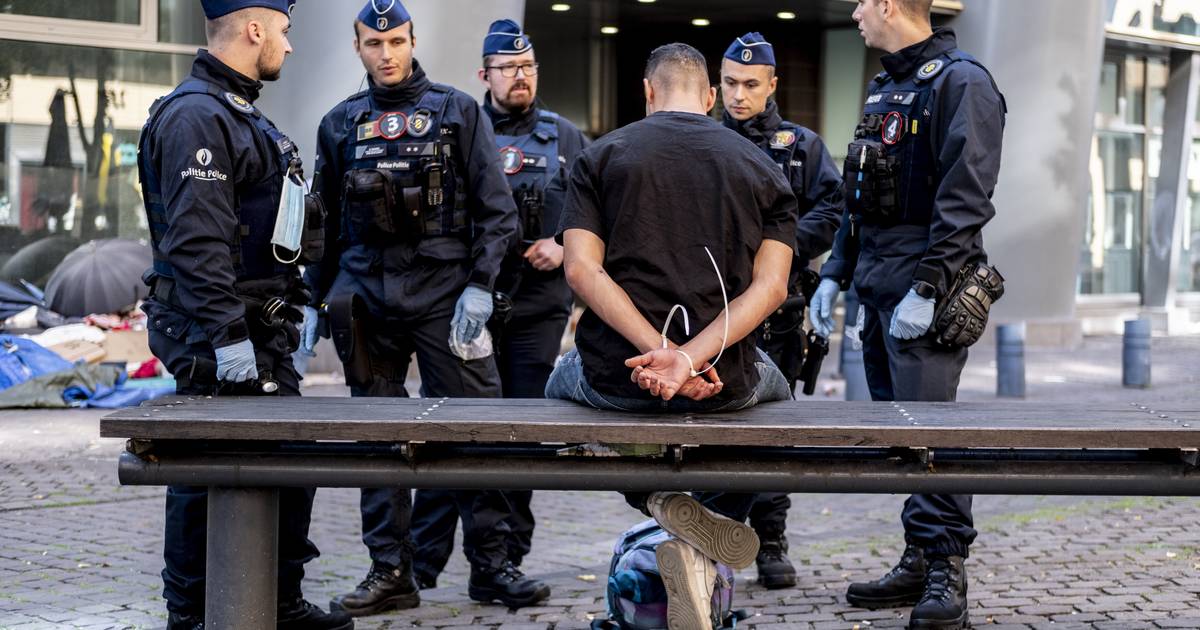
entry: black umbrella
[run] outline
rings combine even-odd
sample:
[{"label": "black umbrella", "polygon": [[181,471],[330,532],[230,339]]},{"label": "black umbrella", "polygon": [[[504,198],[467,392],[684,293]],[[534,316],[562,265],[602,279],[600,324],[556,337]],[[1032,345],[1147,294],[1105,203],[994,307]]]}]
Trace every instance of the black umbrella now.
[{"label": "black umbrella", "polygon": [[43,238],[23,247],[0,268],[0,280],[15,284],[23,280],[38,286],[45,286],[51,274],[69,253],[79,247],[79,241],[67,235],[57,235]]},{"label": "black umbrella", "polygon": [[0,321],[4,320],[26,310],[31,306],[44,307],[45,303],[42,299],[30,294],[25,288],[16,286],[0,281]]},{"label": "black umbrella", "polygon": [[88,242],[67,256],[53,273],[46,288],[46,301],[51,309],[68,317],[81,317],[91,314],[117,313],[126,310],[148,295],[148,289],[140,278],[152,263],[151,247],[143,242],[120,239],[109,239]]}]

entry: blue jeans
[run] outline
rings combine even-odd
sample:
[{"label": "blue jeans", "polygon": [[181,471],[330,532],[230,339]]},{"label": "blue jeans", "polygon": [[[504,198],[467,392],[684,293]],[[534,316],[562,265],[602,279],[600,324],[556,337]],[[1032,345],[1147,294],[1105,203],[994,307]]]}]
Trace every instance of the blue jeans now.
[{"label": "blue jeans", "polygon": [[[730,401],[695,401],[680,396],[667,402],[660,399],[632,399],[600,394],[590,387],[584,376],[582,361],[575,349],[559,358],[546,386],[545,395],[547,399],[567,400],[602,410],[634,413],[657,412],[685,413],[722,412],[747,409],[757,404],[792,399],[791,387],[782,373],[762,350],[758,350],[759,360],[754,363],[760,377],[758,384],[751,394],[741,399]],[[739,522],[745,521],[757,496],[753,493],[698,492],[692,495],[710,510]],[[644,505],[649,493],[623,493],[629,505],[648,514]]]},{"label": "blue jeans", "polygon": [[712,400],[696,401],[679,396],[667,402],[657,398],[635,399],[598,393],[591,387],[584,376],[583,363],[577,351],[573,349],[559,358],[545,388],[545,398],[567,400],[602,410],[635,413],[705,413],[737,411],[747,409],[761,403],[792,399],[792,389],[784,376],[762,349],[757,349],[758,360],[754,363],[759,375],[759,381],[753,392],[744,398],[733,400]]}]

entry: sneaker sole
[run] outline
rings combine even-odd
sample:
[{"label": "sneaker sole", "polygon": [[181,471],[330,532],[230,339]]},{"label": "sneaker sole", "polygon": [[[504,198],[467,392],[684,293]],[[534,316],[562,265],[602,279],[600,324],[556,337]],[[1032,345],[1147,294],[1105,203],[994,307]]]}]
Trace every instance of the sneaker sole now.
[{"label": "sneaker sole", "polygon": [[908,630],[965,630],[971,627],[969,619],[969,611],[964,611],[960,618],[953,620],[916,620],[910,619]]},{"label": "sneaker sole", "polygon": [[876,598],[857,596],[847,593],[845,597],[847,603],[854,607],[872,610],[890,608],[912,607],[917,604],[924,591],[919,591],[908,595],[885,598]]},{"label": "sneaker sole", "polygon": [[393,596],[371,606],[356,608],[349,607],[337,600],[331,601],[330,606],[331,610],[339,610],[347,613],[352,617],[358,617],[374,615],[393,610],[405,610],[415,608],[420,605],[420,598],[419,593],[413,593]]},{"label": "sneaker sole", "polygon": [[658,505],[659,509],[653,510],[656,519],[663,529],[697,549],[710,559],[725,564],[735,570],[745,569],[755,562],[759,549],[759,538],[751,527],[724,517],[715,515],[690,496],[682,494],[674,494]]},{"label": "sneaker sole", "polygon": [[552,594],[549,585],[542,587],[526,598],[513,598],[505,596],[496,591],[472,586],[468,586],[468,597],[475,602],[486,604],[498,602],[511,609],[517,609],[533,605],[547,599]]},{"label": "sneaker sole", "polygon": [[686,544],[678,541],[665,541],[656,548],[657,565],[667,594],[667,618],[668,630],[699,630],[712,627],[711,620],[701,611],[710,607],[712,602],[696,601],[695,592],[704,590],[693,584],[694,572],[689,569],[687,560],[681,547]]}]

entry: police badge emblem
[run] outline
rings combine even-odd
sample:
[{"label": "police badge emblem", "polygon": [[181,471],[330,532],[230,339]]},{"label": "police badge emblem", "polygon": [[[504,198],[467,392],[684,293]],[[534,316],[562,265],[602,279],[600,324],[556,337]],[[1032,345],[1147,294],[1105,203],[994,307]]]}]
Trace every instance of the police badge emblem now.
[{"label": "police badge emblem", "polygon": [[744,62],[749,63],[753,58],[753,52],[747,48],[741,53],[741,58]]},{"label": "police badge emblem", "polygon": [[526,46],[525,38],[518,37],[513,40],[513,46],[515,50],[519,51],[523,51]]},{"label": "police badge emblem", "polygon": [[408,127],[408,132],[412,137],[421,138],[428,134],[432,126],[432,113],[428,110],[423,109],[417,111],[409,118]]},{"label": "police badge emblem", "polygon": [[241,96],[229,92],[225,92],[224,97],[237,111],[248,114],[253,113],[254,107],[248,100]]},{"label": "police badge emblem", "polygon": [[389,22],[386,17],[380,17],[377,21],[377,26],[376,30],[382,32],[386,32]]},{"label": "police badge emblem", "polygon": [[776,131],[770,143],[771,148],[784,149],[789,147],[795,143],[797,139],[795,132],[786,130]]},{"label": "police badge emblem", "polygon": [[524,155],[522,151],[516,147],[512,146],[507,146],[500,149],[500,155],[503,169],[506,175],[514,175],[520,172],[524,166]]},{"label": "police badge emblem", "polygon": [[379,132],[382,137],[388,140],[395,140],[405,135],[409,124],[408,116],[401,112],[391,112],[385,114],[379,119],[378,124]]},{"label": "police badge emblem", "polygon": [[921,67],[917,74],[917,78],[921,80],[927,80],[937,75],[945,65],[945,62],[941,59],[936,59],[927,63]]},{"label": "police badge emblem", "polygon": [[898,112],[892,112],[886,115],[882,125],[881,138],[883,143],[890,146],[895,145],[902,139],[905,131],[905,123],[903,115]]}]

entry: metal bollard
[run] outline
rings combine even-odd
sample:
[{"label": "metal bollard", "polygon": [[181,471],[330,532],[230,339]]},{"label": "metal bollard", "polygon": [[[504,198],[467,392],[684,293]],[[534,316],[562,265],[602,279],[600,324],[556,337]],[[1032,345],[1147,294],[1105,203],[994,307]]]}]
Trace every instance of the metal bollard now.
[{"label": "metal bollard", "polygon": [[1151,384],[1151,337],[1152,327],[1150,319],[1140,319],[1125,321],[1122,356],[1123,364],[1123,385],[1127,388],[1149,388]]},{"label": "metal bollard", "polygon": [[997,327],[996,345],[997,359],[997,397],[1024,398],[1026,394],[1024,347],[1026,332],[1025,322],[1020,323],[1001,325]]}]

